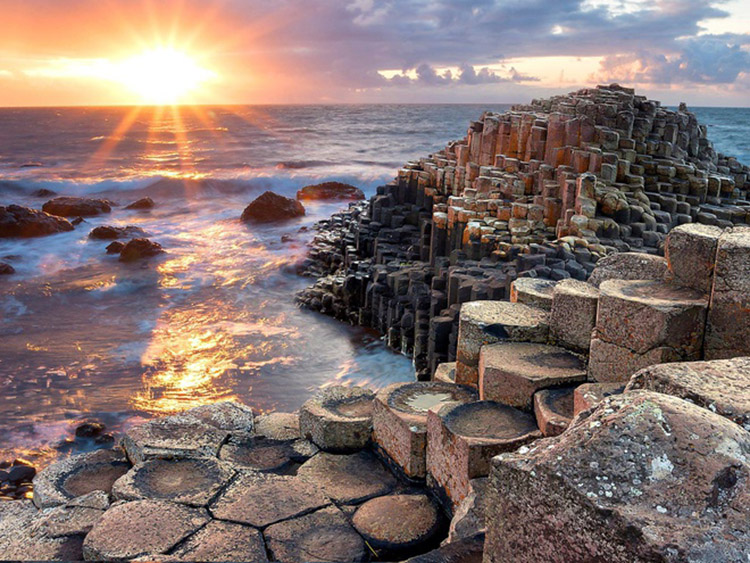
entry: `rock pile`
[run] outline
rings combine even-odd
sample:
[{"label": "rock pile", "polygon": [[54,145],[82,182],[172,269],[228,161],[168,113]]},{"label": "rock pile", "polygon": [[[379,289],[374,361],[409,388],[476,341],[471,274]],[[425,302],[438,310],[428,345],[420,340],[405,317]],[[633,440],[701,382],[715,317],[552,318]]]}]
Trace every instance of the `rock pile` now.
[{"label": "rock pile", "polygon": [[521,277],[585,281],[599,264],[615,252],[637,252],[650,275],[634,270],[629,274],[617,273],[619,279],[651,279],[667,268],[662,256],[667,233],[678,225],[693,224],[723,228],[749,223],[748,167],[715,151],[706,136],[706,128],[682,105],[676,112],[616,85],[588,89],[518,107],[504,114],[486,113],[469,127],[466,137],[430,156],[404,165],[393,183],[380,188],[368,204],[356,204],[320,225],[306,271],[321,279],[299,297],[303,304],[315,310],[382,331],[390,346],[413,356],[420,378],[428,379],[440,363],[456,360],[460,305],[469,301],[509,298],[511,282]]}]

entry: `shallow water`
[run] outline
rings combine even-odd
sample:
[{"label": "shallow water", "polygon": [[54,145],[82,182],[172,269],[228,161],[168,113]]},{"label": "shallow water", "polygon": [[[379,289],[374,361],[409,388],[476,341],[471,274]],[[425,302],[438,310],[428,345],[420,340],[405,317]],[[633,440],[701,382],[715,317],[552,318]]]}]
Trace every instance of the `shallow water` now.
[{"label": "shallow water", "polygon": [[[341,208],[342,204],[308,204],[305,218],[281,225],[247,226],[237,220],[243,208],[266,188],[291,197],[303,185],[330,179],[355,183],[371,196],[377,185],[391,179],[400,163],[442,148],[447,141],[464,136],[469,121],[486,109],[503,110],[508,106],[319,106],[204,108],[175,112],[133,108],[0,110],[0,205],[15,203],[40,208],[46,199],[31,195],[42,186],[64,195],[102,196],[124,205],[146,195],[156,200],[156,208],[146,213],[115,207],[111,215],[88,219],[73,232],[26,240],[0,239],[0,258],[16,267],[17,274],[0,279],[0,460],[20,455],[44,464],[59,454],[91,447],[91,443],[59,446],[81,420],[93,417],[118,432],[143,419],[221,400],[238,399],[262,411],[295,409],[318,388],[335,383],[367,385],[374,388],[415,378],[411,361],[388,350],[375,334],[296,308],[293,295],[312,281],[294,275],[294,264],[303,258],[314,222]],[[88,240],[90,229],[103,225],[139,225],[168,251],[164,256],[146,263],[122,264],[103,251],[108,242]],[[729,110],[710,110],[709,116],[731,148],[750,153]]]}]

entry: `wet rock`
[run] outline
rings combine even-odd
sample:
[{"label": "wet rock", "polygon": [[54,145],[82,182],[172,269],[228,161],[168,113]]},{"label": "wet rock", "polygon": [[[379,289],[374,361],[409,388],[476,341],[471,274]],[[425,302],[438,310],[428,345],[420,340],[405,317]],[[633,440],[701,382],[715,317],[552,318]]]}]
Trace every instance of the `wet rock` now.
[{"label": "wet rock", "polygon": [[164,252],[163,248],[157,243],[145,238],[136,238],[127,242],[121,251],[119,259],[122,262],[130,262],[156,256]]},{"label": "wet rock", "polygon": [[244,561],[256,563],[263,563],[268,562],[264,541],[260,532],[253,528],[239,524],[213,520],[187,540],[171,553],[172,560],[181,561],[220,562],[231,561]]},{"label": "wet rock", "polygon": [[299,468],[297,475],[317,487],[327,496],[339,504],[357,504],[374,497],[387,494],[396,487],[397,482],[395,478],[370,451],[362,451],[357,453],[348,455],[339,455],[328,453],[320,453],[312,458]]},{"label": "wet rock", "polygon": [[72,231],[73,227],[68,220],[44,212],[16,205],[10,205],[6,207],[0,206],[0,237],[35,237],[48,235],[61,232]]},{"label": "wet rock", "polygon": [[305,215],[305,210],[301,203],[295,200],[281,196],[270,191],[266,191],[246,207],[241,216],[241,220],[247,222],[272,222],[290,219],[303,216]]},{"label": "wet rock", "polygon": [[643,389],[669,394],[687,400],[733,421],[750,430],[750,360],[747,356],[726,360],[718,360],[703,362],[686,362],[657,365],[648,367],[636,373],[627,384],[626,390]]},{"label": "wet rock", "polygon": [[98,450],[93,452],[72,456],[57,462],[43,469],[33,480],[34,488],[34,504],[41,509],[66,503],[75,498],[97,491],[110,492],[114,482],[129,470],[130,465],[121,451],[113,450]]},{"label": "wet rock", "polygon": [[367,389],[359,387],[331,386],[320,391],[315,396],[304,403],[299,412],[299,421],[301,434],[325,451],[340,453],[351,452],[364,448],[370,440],[372,432],[372,402],[375,394]]},{"label": "wet rock", "polygon": [[230,433],[225,430],[220,430],[186,414],[182,414],[154,420],[133,428],[126,433],[122,440],[122,445],[132,463],[136,464],[152,458],[165,458],[216,457],[222,444]]},{"label": "wet rock", "polygon": [[76,217],[70,221],[72,225],[76,226],[84,222],[86,220],[82,219],[84,218],[79,216],[77,217]]},{"label": "wet rock", "polygon": [[89,234],[89,238],[101,240],[109,240],[123,238],[134,238],[145,237],[146,233],[139,227],[130,225],[125,227],[109,226],[99,226],[94,228]]},{"label": "wet rock", "polygon": [[384,452],[404,473],[408,478],[419,479],[426,477],[427,412],[449,402],[471,402],[478,398],[477,392],[468,387],[440,382],[417,382],[415,383],[396,383],[382,389],[377,393],[373,408],[373,436],[378,448]]},{"label": "wet rock", "polygon": [[352,524],[374,550],[378,552],[379,558],[396,558],[401,559],[424,549],[436,540],[442,524],[442,517],[434,502],[425,494],[400,494],[376,498],[368,501],[358,508],[352,519]]},{"label": "wet rock", "polygon": [[77,426],[75,430],[75,436],[82,438],[94,438],[101,435],[107,427],[102,423],[94,421],[87,421]]},{"label": "wet rock", "polygon": [[358,562],[367,560],[367,553],[363,539],[352,527],[340,510],[335,507],[329,507],[307,515],[270,526],[265,532],[268,548],[274,560],[284,563],[293,563],[301,561],[312,562]]},{"label": "wet rock", "polygon": [[577,387],[574,392],[573,416],[575,417],[581,412],[597,405],[605,398],[611,395],[619,394],[623,392],[625,388],[625,383],[619,382],[603,382],[601,383],[586,383]]},{"label": "wet rock", "polygon": [[125,247],[125,243],[118,241],[114,241],[107,246],[106,249],[107,254],[120,254]]},{"label": "wet rock", "polygon": [[295,473],[298,467],[319,451],[317,446],[306,440],[301,439],[291,440],[278,440],[268,439],[263,436],[255,436],[255,437],[238,440],[232,439],[222,446],[219,455],[221,459],[239,466],[259,471],[287,474]]},{"label": "wet rock", "polygon": [[143,210],[152,209],[155,205],[153,201],[150,197],[144,197],[126,206],[125,209],[130,210]]},{"label": "wet rock", "polygon": [[647,391],[632,391],[606,399],[586,416],[582,415],[559,437],[542,440],[526,451],[495,457],[488,492],[485,561],[605,560],[615,562],[646,561],[740,561],[750,548],[750,489],[747,477],[750,473],[750,433],[721,416],[677,398]]},{"label": "wet rock", "polygon": [[504,404],[528,410],[532,410],[534,393],[541,389],[566,385],[586,381],[586,373],[585,364],[580,357],[562,348],[541,344],[521,342],[499,342],[482,348],[480,357],[479,376],[480,397],[484,400],[497,401]]},{"label": "wet rock", "polygon": [[165,554],[186,538],[206,524],[210,519],[205,509],[192,508],[184,505],[158,500],[139,500],[115,505],[109,509],[88,534],[83,545],[83,555],[86,560],[125,560],[147,555]]},{"label": "wet rock", "polygon": [[57,192],[45,188],[41,188],[31,193],[31,196],[36,197],[44,198],[51,197],[57,195]]},{"label": "wet rock", "polygon": [[574,397],[575,387],[563,387],[554,389],[543,389],[534,393],[534,412],[538,426],[544,436],[549,437],[558,435],[566,429],[572,420],[574,409]]},{"label": "wet rock", "polygon": [[10,265],[6,263],[0,262],[0,275],[10,275],[15,273],[15,269]]},{"label": "wet rock", "polygon": [[668,274],[668,264],[666,259],[656,256],[641,253],[625,252],[612,254],[598,261],[587,282],[598,288],[605,280],[645,280],[664,281]]},{"label": "wet rock", "polygon": [[326,182],[319,184],[306,186],[297,192],[297,200],[347,200],[349,201],[365,199],[364,193],[358,188],[348,184],[337,182]]},{"label": "wet rock", "polygon": [[292,440],[300,437],[299,416],[297,413],[281,413],[275,412],[263,415],[260,415],[255,418],[255,430],[256,434],[274,440]]},{"label": "wet rock", "polygon": [[25,465],[17,465],[19,466],[12,467],[8,473],[7,479],[9,482],[18,484],[18,483],[31,481],[36,474],[36,469],[33,467]]},{"label": "wet rock", "polygon": [[472,537],[479,533],[484,533],[485,529],[486,491],[489,479],[486,477],[476,478],[471,480],[469,493],[459,504],[455,510],[450,523],[449,534],[446,543],[453,543],[465,538]]},{"label": "wet rock", "polygon": [[512,407],[492,401],[478,401],[467,403],[449,403],[436,410],[429,410],[427,420],[427,482],[450,513],[470,494],[470,481],[478,477],[485,477],[489,472],[491,459],[498,453],[512,451],[542,436],[533,416]]},{"label": "wet rock", "polygon": [[296,477],[259,473],[250,471],[241,473],[232,483],[210,506],[211,513],[218,519],[241,523],[261,528],[277,522],[310,512],[329,505],[331,501],[321,492],[320,487]]},{"label": "wet rock", "polygon": [[64,196],[55,198],[45,203],[42,208],[44,212],[61,217],[75,217],[79,216],[83,217],[96,216],[105,213],[111,213],[111,204],[106,200]]},{"label": "wet rock", "polygon": [[225,401],[217,403],[196,407],[182,413],[182,417],[189,417],[200,421],[216,429],[226,431],[239,436],[244,436],[253,434],[254,430],[254,417],[252,409],[244,404],[232,401]]},{"label": "wet rock", "polygon": [[236,472],[232,467],[213,458],[204,458],[200,459],[152,459],[137,465],[115,482],[112,488],[112,497],[118,500],[158,499],[196,506],[204,506],[226,485]]}]

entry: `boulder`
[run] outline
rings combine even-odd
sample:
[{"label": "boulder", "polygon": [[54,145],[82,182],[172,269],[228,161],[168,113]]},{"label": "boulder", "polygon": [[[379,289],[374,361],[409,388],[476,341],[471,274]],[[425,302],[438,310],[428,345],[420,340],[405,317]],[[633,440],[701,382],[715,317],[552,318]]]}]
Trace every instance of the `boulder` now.
[{"label": "boulder", "polygon": [[612,254],[601,259],[597,263],[587,282],[598,288],[605,280],[645,280],[664,281],[668,274],[668,264],[665,258],[642,253],[627,252]]},{"label": "boulder", "polygon": [[0,275],[10,275],[14,273],[15,273],[15,269],[10,265],[6,263],[0,262]]},{"label": "boulder", "polygon": [[62,217],[81,217],[96,216],[105,213],[111,213],[111,205],[109,201],[101,199],[95,199],[63,196],[55,198],[47,202],[43,205],[42,210],[50,214]]},{"label": "boulder", "polygon": [[326,182],[319,184],[306,186],[297,192],[297,200],[343,200],[352,201],[365,199],[364,193],[358,188],[348,184],[337,182]]},{"label": "boulder", "polygon": [[10,205],[6,207],[0,205],[0,237],[37,237],[61,232],[72,231],[74,227],[68,220],[55,216],[45,212],[16,205]]},{"label": "boulder", "polygon": [[566,432],[555,438],[543,439],[528,448],[494,458],[487,495],[485,562],[512,561],[607,561],[612,563],[639,561],[743,561],[750,549],[750,433],[725,418],[676,397],[648,391],[633,391],[604,399],[596,409],[580,415]]},{"label": "boulder", "polygon": [[122,238],[134,238],[145,237],[146,233],[139,227],[130,225],[125,227],[109,226],[99,226],[93,229],[89,234],[89,238],[103,240],[112,240]]},{"label": "boulder", "polygon": [[241,216],[241,220],[247,222],[273,222],[297,218],[305,215],[305,210],[301,203],[295,200],[274,193],[270,191],[266,191],[247,206]]},{"label": "boulder", "polygon": [[157,243],[145,238],[137,238],[131,240],[125,244],[121,251],[119,259],[122,262],[130,262],[152,257],[156,256],[164,252],[163,248]]},{"label": "boulder", "polygon": [[322,390],[303,404],[300,410],[299,419],[301,434],[325,451],[344,453],[359,450],[365,447],[370,440],[372,432],[372,403],[375,393],[362,387],[332,386]]},{"label": "boulder", "polygon": [[144,197],[126,206],[125,209],[130,210],[143,210],[152,209],[155,205],[153,201],[150,197]]},{"label": "boulder", "polygon": [[107,254],[120,254],[125,247],[125,243],[119,241],[115,241],[106,246],[106,250]]}]

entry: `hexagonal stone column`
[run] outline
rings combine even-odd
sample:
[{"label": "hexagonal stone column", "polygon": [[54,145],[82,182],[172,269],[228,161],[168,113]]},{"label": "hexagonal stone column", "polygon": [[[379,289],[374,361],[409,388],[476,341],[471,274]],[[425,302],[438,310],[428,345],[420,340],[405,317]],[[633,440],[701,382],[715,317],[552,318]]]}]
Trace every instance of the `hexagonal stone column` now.
[{"label": "hexagonal stone column", "polygon": [[427,412],[449,402],[470,402],[478,399],[476,391],[468,387],[440,382],[395,383],[376,393],[373,411],[373,434],[376,446],[401,469],[408,478],[419,479],[424,478],[426,473],[426,452]]},{"label": "hexagonal stone column", "polygon": [[511,303],[499,301],[475,301],[462,304],[460,314],[457,355],[456,382],[476,387],[478,383],[478,369],[481,346],[505,340],[543,343],[547,341],[549,330],[549,313],[520,303]]},{"label": "hexagonal stone column", "polygon": [[661,281],[665,280],[668,274],[668,264],[666,259],[658,256],[634,252],[627,252],[623,253],[613,253],[599,260],[589,278],[587,282],[598,288],[604,282],[610,280],[650,280]]},{"label": "hexagonal stone column", "polygon": [[443,523],[443,518],[434,502],[425,494],[399,494],[380,497],[368,501],[358,508],[352,519],[353,526],[365,539],[370,546],[377,552],[379,561],[385,558],[401,560],[426,549],[432,544],[439,542],[438,534]]},{"label": "hexagonal stone column", "polygon": [[299,420],[301,434],[325,451],[340,453],[352,452],[364,448],[371,439],[372,429],[372,402],[375,396],[373,392],[361,387],[332,386],[322,390],[302,405]]},{"label": "hexagonal stone column", "polygon": [[510,302],[525,304],[546,311],[550,311],[552,306],[553,293],[556,283],[558,282],[544,279],[526,277],[514,280],[511,285],[510,296]]},{"label": "hexagonal stone column", "polygon": [[470,480],[488,475],[491,458],[500,453],[514,450],[542,436],[533,416],[512,407],[492,401],[478,401],[469,403],[451,403],[443,406],[437,411],[428,411],[427,432],[427,459],[428,483],[446,503],[451,511],[470,493]]},{"label": "hexagonal stone column", "polygon": [[573,415],[574,417],[584,410],[594,407],[605,398],[611,395],[619,394],[623,392],[625,388],[625,383],[621,382],[604,382],[602,383],[586,383],[576,387],[573,396]]},{"label": "hexagonal stone column", "polygon": [[574,392],[576,387],[569,386],[560,388],[550,389],[543,389],[535,393],[533,398],[534,412],[538,426],[545,437],[555,436],[561,434],[568,426],[572,420],[574,408]]},{"label": "hexagonal stone column", "polygon": [[33,502],[38,508],[46,508],[63,504],[75,498],[97,491],[111,492],[113,483],[129,471],[131,466],[121,450],[98,450],[93,452],[78,455],[67,458],[53,464],[42,470],[33,480],[34,490]]},{"label": "hexagonal stone column", "polygon": [[235,523],[213,520],[179,546],[176,550],[172,552],[171,557],[179,561],[246,561],[256,563],[264,563],[268,561],[263,537],[259,531],[250,527]]},{"label": "hexagonal stone column", "polygon": [[439,381],[449,383],[455,383],[456,371],[456,362],[445,362],[438,365],[433,376],[433,381]]},{"label": "hexagonal stone column", "polygon": [[597,381],[625,381],[636,371],[652,364],[674,361],[699,359],[701,355],[708,302],[706,296],[693,289],[676,287],[656,281],[638,280],[610,280],[601,284],[596,329],[596,338],[592,341],[589,360],[589,377]]},{"label": "hexagonal stone column", "polygon": [[532,410],[534,393],[541,389],[568,385],[586,380],[585,364],[579,356],[563,348],[541,344],[518,342],[504,342],[482,347],[479,370],[480,374],[479,384],[480,396],[483,400],[495,401],[508,405],[528,410]]},{"label": "hexagonal stone column", "polygon": [[599,295],[598,289],[591,284],[571,279],[566,279],[559,282],[554,288],[552,306],[550,317],[550,337],[557,344],[566,348],[587,353],[590,347],[592,332],[595,327]]},{"label": "hexagonal stone column", "polygon": [[723,230],[719,227],[692,223],[678,226],[671,230],[666,238],[665,253],[669,268],[669,281],[678,286],[689,287],[704,293],[711,292],[713,273],[719,239]]},{"label": "hexagonal stone column", "polygon": [[714,272],[714,281],[711,296],[711,302],[706,330],[705,347],[705,359],[719,359],[750,355],[750,228],[735,228],[721,236],[719,241]]}]

